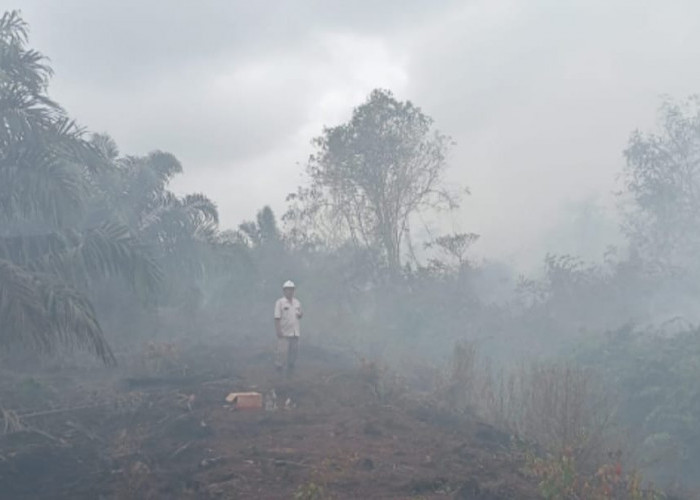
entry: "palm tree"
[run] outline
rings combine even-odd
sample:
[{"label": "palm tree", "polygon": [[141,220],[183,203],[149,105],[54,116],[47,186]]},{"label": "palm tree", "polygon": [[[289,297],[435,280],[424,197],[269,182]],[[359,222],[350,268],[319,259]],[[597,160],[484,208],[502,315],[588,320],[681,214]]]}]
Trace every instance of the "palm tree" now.
[{"label": "palm tree", "polygon": [[183,169],[173,154],[157,151],[141,157],[129,156],[122,157],[113,141],[108,136],[94,136],[91,142],[97,149],[104,151],[113,168],[100,178],[96,188],[100,193],[91,208],[92,214],[109,213],[128,226],[132,234],[151,249],[154,257],[163,270],[166,283],[165,294],[159,298],[163,305],[184,290],[191,289],[204,276],[210,250],[217,237],[219,216],[216,205],[203,194],[176,195],[167,189],[169,181]]},{"label": "palm tree", "polygon": [[84,139],[84,133],[57,103],[47,97],[46,90],[52,71],[41,54],[26,47],[28,36],[27,26],[17,12],[6,12],[0,19],[0,348],[20,341],[42,351],[51,351],[61,344],[89,349],[105,362],[115,361],[92,306],[84,293],[94,280],[118,275],[126,279],[136,288],[154,290],[161,279],[160,271],[127,226],[104,213],[99,216],[88,208],[99,179],[109,175],[112,165],[105,149]]}]

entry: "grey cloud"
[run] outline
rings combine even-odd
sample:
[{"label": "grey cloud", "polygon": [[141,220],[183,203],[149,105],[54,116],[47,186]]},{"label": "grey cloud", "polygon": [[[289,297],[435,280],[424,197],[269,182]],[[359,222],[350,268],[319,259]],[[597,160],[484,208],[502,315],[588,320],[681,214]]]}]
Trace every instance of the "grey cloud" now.
[{"label": "grey cloud", "polygon": [[[60,3],[25,1],[23,10],[32,27],[32,42],[50,56],[57,73],[51,91],[88,127],[108,131],[125,144],[139,151],[166,147],[206,165],[224,157],[228,165],[266,151],[295,133],[308,118],[305,110],[319,97],[310,94],[320,87],[312,79],[314,70],[325,63],[323,40],[318,34],[338,30],[369,32],[383,29],[427,8],[422,2],[390,2],[374,5],[368,1],[349,4],[318,1],[306,2],[271,2],[264,8],[252,1],[207,1],[177,4],[170,1],[148,1],[99,2],[88,0],[67,0]],[[270,81],[246,82],[229,81],[230,89],[210,88],[213,82],[260,63],[271,66]]]},{"label": "grey cloud", "polygon": [[139,85],[143,80],[161,72],[175,73],[183,68],[207,61],[228,61],[234,63],[244,63],[267,54],[281,54],[302,47],[317,32],[346,30],[364,34],[385,34],[395,28],[429,15],[450,2],[427,3],[419,0],[374,2],[367,0],[352,2],[329,2],[322,0],[299,2],[275,1],[261,3],[244,0],[202,0],[195,2],[177,2],[170,0],[125,0],[114,2],[87,0],[66,0],[59,2],[25,0],[23,10],[44,50],[53,54],[62,71],[81,77],[87,83],[95,82],[101,85]]}]

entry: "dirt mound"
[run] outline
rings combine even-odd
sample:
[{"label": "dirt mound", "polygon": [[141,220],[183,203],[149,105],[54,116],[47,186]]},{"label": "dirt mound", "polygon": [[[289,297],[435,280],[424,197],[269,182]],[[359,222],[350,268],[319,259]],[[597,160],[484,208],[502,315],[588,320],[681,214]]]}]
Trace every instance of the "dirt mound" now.
[{"label": "dirt mound", "polygon": [[[278,377],[272,372],[269,352],[235,353],[231,348],[191,347],[152,372],[113,372],[108,380],[92,380],[90,401],[81,401],[68,379],[50,392],[73,404],[63,408],[55,398],[50,410],[13,412],[14,431],[7,430],[0,440],[0,490],[17,499],[138,499],[335,498],[434,498],[487,499],[538,498],[535,486],[521,472],[523,458],[513,451],[508,436],[474,419],[437,412],[428,402],[416,401],[399,382],[381,377],[372,365],[365,365],[321,350],[307,348],[298,373],[290,381]],[[234,390],[254,390],[265,394],[266,411],[234,411],[223,402],[227,393]],[[74,377],[85,380],[86,374],[74,373]]]}]

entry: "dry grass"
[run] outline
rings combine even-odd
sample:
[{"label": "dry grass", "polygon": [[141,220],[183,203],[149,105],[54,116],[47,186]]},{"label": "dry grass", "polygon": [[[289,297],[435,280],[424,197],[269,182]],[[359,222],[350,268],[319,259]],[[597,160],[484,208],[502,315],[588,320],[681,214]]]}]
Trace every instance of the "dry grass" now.
[{"label": "dry grass", "polygon": [[513,391],[511,414],[512,426],[518,434],[534,440],[546,449],[557,453],[572,450],[578,463],[594,469],[599,462],[609,451],[611,433],[613,432],[614,406],[610,395],[592,372],[584,368],[562,364],[538,364],[523,370],[515,376],[513,382],[508,384],[509,390]]},{"label": "dry grass", "polygon": [[443,380],[441,393],[449,408],[458,411],[472,411],[491,423],[505,429],[525,440],[535,442],[541,447],[553,453],[562,453],[566,450],[573,450],[577,462],[594,468],[600,459],[612,450],[610,438],[613,430],[615,411],[614,402],[608,390],[592,371],[574,365],[559,363],[538,363],[520,367],[508,372],[504,370],[496,371],[478,356],[477,350],[473,344],[463,343],[455,346],[448,374]]}]

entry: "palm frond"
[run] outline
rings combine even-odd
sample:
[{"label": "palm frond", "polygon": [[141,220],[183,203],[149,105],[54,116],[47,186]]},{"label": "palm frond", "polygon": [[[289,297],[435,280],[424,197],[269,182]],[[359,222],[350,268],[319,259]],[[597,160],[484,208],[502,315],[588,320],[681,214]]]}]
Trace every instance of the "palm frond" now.
[{"label": "palm frond", "polygon": [[[32,268],[52,273],[69,282],[82,283],[88,286],[97,280],[121,275],[135,291],[142,295],[154,295],[162,285],[163,279],[162,272],[145,247],[133,237],[126,226],[116,223],[108,222],[83,232],[65,232],[45,242],[45,246],[53,242],[53,252],[48,253],[40,259],[31,263]],[[56,252],[61,243],[66,244],[61,251]]]},{"label": "palm frond", "polygon": [[0,342],[5,346],[18,342],[29,340],[32,345],[42,350],[46,350],[51,346],[50,337],[51,323],[45,311],[41,289],[35,276],[9,261],[4,259],[0,259],[0,326]]},{"label": "palm frond", "polygon": [[209,221],[218,224],[219,220],[219,216],[217,207],[215,203],[205,195],[200,193],[185,195],[181,202],[184,209],[193,214],[198,220]]},{"label": "palm frond", "polygon": [[137,242],[130,233],[127,227],[116,223],[105,223],[97,227],[84,231],[70,230],[41,234],[0,237],[0,259],[5,259],[33,272],[50,274],[76,286],[80,286],[87,289],[91,284],[99,280],[116,276],[120,276],[142,295],[154,295],[162,285],[162,272],[145,247]]},{"label": "palm frond", "polygon": [[157,173],[159,177],[164,184],[175,175],[182,172],[182,166],[175,156],[169,153],[160,151],[155,151],[148,154],[144,159],[153,171]]},{"label": "palm frond", "polygon": [[4,13],[2,17],[0,17],[0,41],[7,43],[17,42],[26,42],[28,37],[28,25],[21,17],[19,10],[13,10]]},{"label": "palm frond", "polygon": [[113,138],[106,134],[93,134],[90,138],[90,142],[95,150],[105,159],[115,163],[119,156],[119,150],[117,145]]},{"label": "palm frond", "polygon": [[78,166],[67,162],[40,148],[21,148],[8,152],[9,156],[0,161],[0,209],[4,218],[41,219],[56,227],[64,226],[82,211],[87,191],[86,180]]},{"label": "palm frond", "polygon": [[178,241],[182,241],[191,239],[203,241],[212,241],[215,236],[218,226],[218,210],[214,202],[202,194],[193,194],[180,198],[168,191],[164,191],[151,209],[143,214],[138,230],[152,239]]},{"label": "palm frond", "polygon": [[51,74],[51,69],[45,63],[45,58],[36,51],[24,48],[28,38],[28,25],[22,19],[18,11],[4,12],[0,20],[0,81],[4,90],[9,82],[19,84],[37,94],[46,84]]},{"label": "palm frond", "polygon": [[50,255],[57,255],[65,251],[70,248],[76,247],[80,241],[80,234],[72,230],[66,230],[61,232],[57,232],[36,234],[26,234],[0,237],[0,259],[8,260],[21,267],[31,267],[33,262],[43,259]]},{"label": "palm frond", "polygon": [[90,350],[106,363],[114,363],[114,357],[106,341],[94,311],[87,298],[68,286],[54,283],[48,277],[29,272],[7,260],[0,259],[0,330],[0,345],[7,348],[14,344],[22,343],[44,352],[54,351],[59,345],[68,345]]},{"label": "palm frond", "polygon": [[54,328],[56,341],[51,344],[70,345],[72,344],[80,348],[92,350],[100,359],[109,364],[115,363],[115,359],[105,339],[101,327],[91,303],[86,297],[74,289],[64,284],[47,284],[43,289],[44,302],[48,317]]},{"label": "palm frond", "polygon": [[[0,240],[0,347],[17,342],[25,342],[40,350],[51,351],[57,346],[67,344],[89,349],[106,361],[114,361],[90,302],[75,288],[105,275],[122,274],[132,282],[152,286],[158,281],[158,269],[123,228],[113,225],[104,225],[88,231],[75,230],[84,221],[98,169],[111,163],[102,150],[85,140],[84,132],[46,92],[52,70],[42,54],[25,46],[28,40],[28,28],[17,10],[0,16],[0,221],[3,231]],[[55,231],[47,234],[17,235],[11,230],[23,226],[39,231]]]}]

